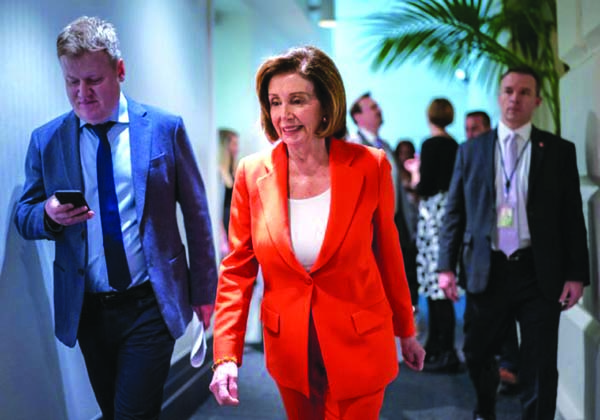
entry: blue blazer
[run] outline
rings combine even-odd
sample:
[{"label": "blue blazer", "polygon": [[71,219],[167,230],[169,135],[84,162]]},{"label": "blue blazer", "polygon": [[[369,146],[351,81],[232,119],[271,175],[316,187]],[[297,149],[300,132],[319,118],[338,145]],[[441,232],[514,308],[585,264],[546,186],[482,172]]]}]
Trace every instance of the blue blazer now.
[{"label": "blue blazer", "polygon": [[[572,143],[552,134],[533,127],[531,134],[531,155],[527,204],[526,210],[531,239],[536,275],[540,288],[545,297],[554,300],[558,299],[566,281],[579,281],[589,285],[589,259],[575,147]],[[466,288],[469,293],[482,293],[487,287],[490,271],[492,235],[496,220],[495,196],[495,150],[497,139],[497,130],[493,130],[461,145],[457,154],[446,207],[446,212],[440,235],[439,271],[454,271],[458,258],[462,258],[466,273]],[[462,255],[458,255],[462,245]]]},{"label": "blue blazer", "polygon": [[[137,103],[128,98],[129,124],[132,173],[136,210],[142,244],[151,283],[164,319],[174,338],[181,337],[193,315],[192,305],[210,304],[215,301],[217,274],[214,245],[205,190],[182,119],[155,108]],[[84,185],[80,157],[79,118],[71,111],[36,129],[32,134],[26,160],[26,179],[22,196],[17,204],[15,223],[20,234],[27,239],[46,239],[55,241],[54,284],[55,332],[58,339],[70,347],[75,345],[85,289],[85,278],[87,259],[86,223],[65,227],[55,233],[46,229],[44,222],[44,201],[58,189],[84,190]],[[188,247],[187,255],[178,229],[176,207],[178,202],[183,214]]]}]

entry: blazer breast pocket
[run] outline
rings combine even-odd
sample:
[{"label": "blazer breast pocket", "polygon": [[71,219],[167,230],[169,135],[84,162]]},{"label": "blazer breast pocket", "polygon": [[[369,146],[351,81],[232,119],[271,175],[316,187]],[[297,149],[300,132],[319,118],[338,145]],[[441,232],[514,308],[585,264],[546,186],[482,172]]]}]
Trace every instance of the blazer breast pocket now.
[{"label": "blazer breast pocket", "polygon": [[150,170],[156,170],[161,168],[165,166],[167,161],[167,156],[164,152],[154,157],[150,160]]},{"label": "blazer breast pocket", "polygon": [[153,185],[165,188],[171,184],[174,177],[174,168],[170,167],[169,158],[170,157],[164,152],[152,158],[149,163],[148,182]]}]

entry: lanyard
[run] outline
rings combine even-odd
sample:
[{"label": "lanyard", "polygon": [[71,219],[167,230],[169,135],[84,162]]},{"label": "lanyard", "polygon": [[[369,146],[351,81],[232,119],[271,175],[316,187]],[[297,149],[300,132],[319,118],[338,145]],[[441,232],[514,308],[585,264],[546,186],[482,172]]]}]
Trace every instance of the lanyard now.
[{"label": "lanyard", "polygon": [[[516,160],[510,176],[507,174],[506,169],[504,158],[504,154],[500,146],[499,141],[497,142],[500,155],[501,161],[502,170],[505,182],[505,196],[508,196],[511,186],[512,180],[514,176],[523,155],[530,143],[529,138],[525,145],[521,150]],[[517,141],[516,139],[513,141]]]}]

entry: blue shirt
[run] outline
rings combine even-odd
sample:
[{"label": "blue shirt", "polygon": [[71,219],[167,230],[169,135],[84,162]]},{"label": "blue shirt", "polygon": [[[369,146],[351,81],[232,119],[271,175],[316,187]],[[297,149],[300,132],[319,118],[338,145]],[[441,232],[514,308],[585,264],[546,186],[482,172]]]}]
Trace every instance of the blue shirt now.
[{"label": "blue shirt", "polygon": [[[129,117],[126,97],[121,93],[118,106],[107,121],[116,121],[107,134],[111,149],[115,184],[118,201],[124,245],[132,281],[130,287],[138,285],[149,279],[147,268],[139,231],[139,225],[136,214],[130,148]],[[86,269],[86,291],[93,293],[115,291],[109,284],[104,253],[97,178],[96,159],[99,140],[93,131],[85,126],[86,122],[80,119],[80,156],[85,190],[84,194],[91,210],[96,213],[94,217],[87,221],[87,234],[88,257]]]}]

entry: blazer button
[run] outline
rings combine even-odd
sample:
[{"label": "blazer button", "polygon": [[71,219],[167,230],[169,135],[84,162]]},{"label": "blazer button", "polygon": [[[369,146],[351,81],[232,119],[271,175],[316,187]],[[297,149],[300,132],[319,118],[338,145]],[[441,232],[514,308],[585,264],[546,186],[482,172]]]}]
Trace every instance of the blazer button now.
[{"label": "blazer button", "polygon": [[306,277],[305,280],[305,282],[309,285],[313,284],[313,281],[311,277]]},{"label": "blazer button", "polygon": [[84,270],[80,268],[80,269],[77,270],[77,273],[82,276],[86,273],[85,272]]}]

